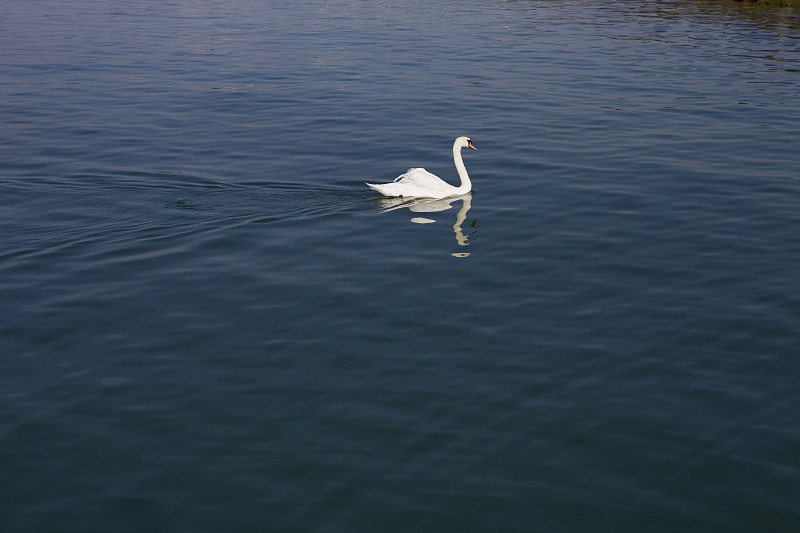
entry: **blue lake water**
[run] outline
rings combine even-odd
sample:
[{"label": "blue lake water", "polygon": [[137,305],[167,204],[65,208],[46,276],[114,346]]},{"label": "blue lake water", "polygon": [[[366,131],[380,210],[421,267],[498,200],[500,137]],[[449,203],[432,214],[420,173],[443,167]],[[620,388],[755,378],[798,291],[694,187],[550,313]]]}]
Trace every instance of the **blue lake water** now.
[{"label": "blue lake water", "polygon": [[[800,12],[713,1],[496,1],[168,2],[27,0],[0,5],[0,521],[3,532],[310,532],[797,531],[800,526],[800,155]],[[463,154],[475,191],[447,202],[383,201],[362,182],[389,182],[410,167],[424,167],[456,183],[450,147],[456,136],[469,135],[479,150]]]}]

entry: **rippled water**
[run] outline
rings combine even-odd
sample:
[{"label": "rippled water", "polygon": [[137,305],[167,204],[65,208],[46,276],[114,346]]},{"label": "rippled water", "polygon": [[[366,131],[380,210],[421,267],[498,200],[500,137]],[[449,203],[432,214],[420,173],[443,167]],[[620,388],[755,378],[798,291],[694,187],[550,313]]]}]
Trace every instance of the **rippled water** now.
[{"label": "rippled water", "polygon": [[[0,515],[4,531],[338,531],[797,531],[800,452],[798,342],[800,338],[800,157],[796,154],[800,113],[800,19],[797,12],[724,2],[465,1],[335,2],[32,2],[6,2],[0,10]],[[463,154],[475,187],[470,195],[438,202],[382,200],[362,183],[389,181],[409,167],[422,166],[454,182],[450,145],[457,135],[470,135],[479,151]]]}]

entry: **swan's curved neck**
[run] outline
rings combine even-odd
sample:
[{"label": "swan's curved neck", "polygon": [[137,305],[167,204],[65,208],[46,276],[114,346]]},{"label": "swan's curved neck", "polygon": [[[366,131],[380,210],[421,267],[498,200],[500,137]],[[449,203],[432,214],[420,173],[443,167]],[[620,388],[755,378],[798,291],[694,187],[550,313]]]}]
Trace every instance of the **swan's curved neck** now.
[{"label": "swan's curved neck", "polygon": [[461,147],[456,143],[453,144],[453,156],[455,165],[462,183],[457,188],[457,194],[464,194],[471,191],[471,182],[461,156]]}]

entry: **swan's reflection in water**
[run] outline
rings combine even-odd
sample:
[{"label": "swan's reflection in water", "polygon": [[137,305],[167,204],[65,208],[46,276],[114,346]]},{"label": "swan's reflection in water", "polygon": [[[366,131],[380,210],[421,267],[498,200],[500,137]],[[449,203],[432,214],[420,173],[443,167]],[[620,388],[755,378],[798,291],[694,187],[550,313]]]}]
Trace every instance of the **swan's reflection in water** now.
[{"label": "swan's reflection in water", "polygon": [[[431,213],[445,211],[452,208],[452,204],[457,201],[461,201],[461,205],[456,215],[455,223],[452,225],[456,240],[459,246],[470,246],[469,238],[474,232],[465,235],[461,227],[471,207],[472,192],[466,194],[442,199],[419,198],[385,197],[379,199],[381,206],[381,213],[403,208],[407,208],[414,213]],[[424,217],[413,217],[410,222],[421,224],[435,223],[435,220]],[[450,254],[456,257],[466,257],[470,255],[467,251]],[[476,219],[470,226],[474,228],[478,224]]]}]

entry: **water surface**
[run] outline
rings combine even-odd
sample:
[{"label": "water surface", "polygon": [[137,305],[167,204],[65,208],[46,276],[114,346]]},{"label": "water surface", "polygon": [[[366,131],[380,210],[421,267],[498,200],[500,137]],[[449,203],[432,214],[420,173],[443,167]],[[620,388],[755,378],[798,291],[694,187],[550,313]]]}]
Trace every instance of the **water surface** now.
[{"label": "water surface", "polygon": [[[0,17],[0,474],[0,519],[6,531],[494,531],[795,531],[798,523],[800,296],[800,187],[797,142],[800,119],[800,20],[793,10],[763,10],[728,2],[460,1],[151,3],[42,0],[4,5]],[[457,135],[470,135],[479,151],[464,154],[475,190],[449,202],[383,200],[366,187],[420,165],[454,182],[450,146]]]}]

